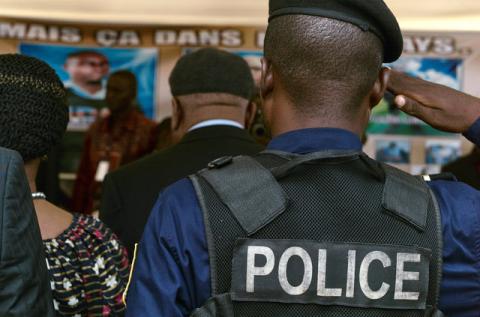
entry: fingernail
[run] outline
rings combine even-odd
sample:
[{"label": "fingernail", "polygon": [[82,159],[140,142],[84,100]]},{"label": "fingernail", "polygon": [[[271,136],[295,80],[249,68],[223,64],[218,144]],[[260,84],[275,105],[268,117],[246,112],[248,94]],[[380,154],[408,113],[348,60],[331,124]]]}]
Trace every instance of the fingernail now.
[{"label": "fingernail", "polygon": [[395,101],[395,105],[396,103],[397,107],[401,108],[405,106],[406,104],[406,100],[404,96],[398,95],[400,96],[396,96]]}]

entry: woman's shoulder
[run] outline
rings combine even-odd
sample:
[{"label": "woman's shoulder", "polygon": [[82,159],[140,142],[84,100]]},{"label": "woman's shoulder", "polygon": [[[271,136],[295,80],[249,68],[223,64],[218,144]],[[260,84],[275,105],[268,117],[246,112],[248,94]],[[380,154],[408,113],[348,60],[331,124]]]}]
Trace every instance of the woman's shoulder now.
[{"label": "woman's shoulder", "polygon": [[[123,311],[123,305],[121,299],[122,294],[128,280],[129,268],[128,258],[125,249],[112,231],[99,220],[91,216],[75,214],[72,223],[64,232],[54,239],[44,240],[48,268],[51,276],[52,288],[59,311],[68,312],[72,309],[86,309],[90,312],[91,307],[87,308],[87,302],[102,302],[104,306],[115,311]],[[86,286],[89,291],[90,295],[85,294]]]},{"label": "woman's shoulder", "polygon": [[125,249],[114,233],[101,221],[91,216],[78,214],[75,214],[69,227],[57,237],[53,239],[44,240],[44,243],[47,259],[56,259],[60,257],[68,259],[72,264],[78,261],[79,265],[90,262],[101,261],[105,261],[110,263],[121,270],[128,269],[128,257]]}]

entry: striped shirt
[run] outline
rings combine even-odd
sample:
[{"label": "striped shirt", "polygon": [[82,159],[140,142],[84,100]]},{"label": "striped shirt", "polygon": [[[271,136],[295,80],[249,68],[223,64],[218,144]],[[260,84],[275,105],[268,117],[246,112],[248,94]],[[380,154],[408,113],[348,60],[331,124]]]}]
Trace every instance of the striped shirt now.
[{"label": "striped shirt", "polygon": [[126,251],[115,236],[101,221],[89,216],[75,214],[70,226],[56,238],[43,241],[45,249],[47,265],[50,275],[51,287],[54,300],[54,306],[59,316],[117,316],[124,311],[124,305],[122,299],[122,294],[127,284],[129,272],[129,265]]}]

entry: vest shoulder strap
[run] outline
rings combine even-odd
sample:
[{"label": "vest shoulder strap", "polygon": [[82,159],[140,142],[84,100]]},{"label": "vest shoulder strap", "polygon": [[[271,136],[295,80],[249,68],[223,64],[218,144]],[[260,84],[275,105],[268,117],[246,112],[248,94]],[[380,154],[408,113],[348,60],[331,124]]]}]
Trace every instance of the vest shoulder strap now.
[{"label": "vest shoulder strap", "polygon": [[385,209],[422,231],[426,230],[428,206],[430,198],[429,188],[423,180],[413,176],[386,164],[382,164],[385,174],[385,183],[383,193],[383,199],[382,204]]},{"label": "vest shoulder strap", "polygon": [[259,163],[253,158],[245,156],[239,156],[234,158],[221,158],[209,164],[209,168],[200,171],[198,175],[208,182],[220,199],[230,210],[238,222],[249,236],[261,229],[286,210],[287,204],[287,200],[286,195],[281,187],[270,171]]}]

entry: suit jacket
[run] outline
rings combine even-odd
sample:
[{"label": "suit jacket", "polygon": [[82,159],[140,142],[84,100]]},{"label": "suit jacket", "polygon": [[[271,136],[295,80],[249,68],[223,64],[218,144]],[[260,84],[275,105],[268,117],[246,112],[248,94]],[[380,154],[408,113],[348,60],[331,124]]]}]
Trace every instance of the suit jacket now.
[{"label": "suit jacket", "polygon": [[442,172],[448,172],[454,174],[459,181],[466,183],[471,186],[475,188],[480,190],[480,149],[474,148],[471,153],[466,156],[462,157],[457,160],[446,165],[442,168]]},{"label": "suit jacket", "polygon": [[53,303],[42,241],[35,211],[32,203],[31,194],[24,170],[23,160],[18,153],[0,147],[0,316],[20,316],[47,317],[54,316]]},{"label": "suit jacket", "polygon": [[100,217],[119,237],[126,247],[131,257],[135,243],[140,241],[144,228],[151,210],[160,193],[163,188],[207,166],[207,164],[216,158],[229,155],[233,156],[242,154],[251,155],[260,152],[263,148],[255,142],[245,130],[229,126],[211,126],[191,131],[177,144],[169,148],[151,155],[108,174],[104,182],[103,191],[100,207]]}]

